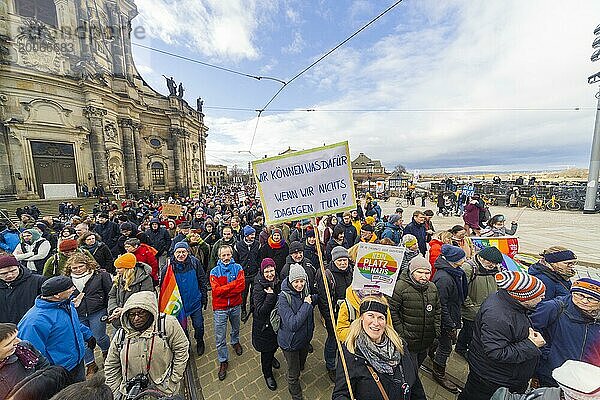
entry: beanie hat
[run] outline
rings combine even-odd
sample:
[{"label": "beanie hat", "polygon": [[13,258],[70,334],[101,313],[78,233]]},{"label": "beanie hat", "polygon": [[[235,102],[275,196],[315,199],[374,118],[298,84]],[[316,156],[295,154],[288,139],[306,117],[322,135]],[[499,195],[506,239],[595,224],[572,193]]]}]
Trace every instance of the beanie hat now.
[{"label": "beanie hat", "polygon": [[585,294],[596,299],[600,301],[600,281],[589,278],[582,278],[572,283],[571,293],[580,293]]},{"label": "beanie hat", "polygon": [[41,233],[36,229],[27,229],[22,232],[24,233],[29,233],[32,237],[32,241],[34,242],[41,238]]},{"label": "beanie hat", "polygon": [[122,222],[119,227],[121,231],[135,231],[135,226],[133,223],[129,222]]},{"label": "beanie hat", "polygon": [[289,246],[289,254],[296,253],[294,252],[299,252],[304,250],[304,247],[302,243],[298,241],[293,241]]},{"label": "beanie hat", "polygon": [[414,235],[410,234],[407,234],[402,237],[402,245],[403,243],[404,247],[409,248],[413,246],[417,245],[418,242],[416,237]]},{"label": "beanie hat", "polygon": [[480,257],[495,264],[501,264],[503,260],[502,253],[497,248],[493,246],[490,246],[483,249],[478,253],[479,257]]},{"label": "beanie hat", "polygon": [[388,222],[391,224],[395,224],[397,222],[401,219],[400,215],[396,214],[392,214],[388,219]]},{"label": "beanie hat", "polygon": [[307,230],[306,235],[307,239],[309,237],[315,237],[315,233],[314,230],[310,229],[312,230]]},{"label": "beanie hat", "polygon": [[542,281],[537,278],[526,273],[515,271],[503,271],[495,274],[496,283],[500,289],[505,289],[510,296],[520,301],[524,301],[531,300],[545,293],[545,286]]},{"label": "beanie hat", "polygon": [[361,227],[361,231],[374,232],[374,227],[372,225],[368,224],[363,224]]},{"label": "beanie hat", "polygon": [[412,274],[415,270],[420,269],[425,269],[431,272],[432,268],[431,264],[429,262],[426,258],[419,254],[410,260],[408,268],[410,274]]},{"label": "beanie hat", "polygon": [[348,250],[342,246],[337,246],[332,249],[331,253],[331,257],[332,261],[335,261],[341,258],[349,258]]},{"label": "beanie hat", "polygon": [[288,279],[291,284],[294,280],[302,279],[306,281],[308,278],[307,274],[303,267],[299,264],[295,263],[290,265],[290,267]]},{"label": "beanie hat", "polygon": [[191,228],[191,226],[189,222],[185,221],[186,222],[182,222],[179,224],[179,228],[182,229],[187,229]]},{"label": "beanie hat", "polygon": [[17,259],[11,254],[6,254],[4,255],[0,255],[0,268],[2,268],[14,266],[18,266],[20,265]]},{"label": "beanie hat", "polygon": [[174,248],[173,252],[174,251],[181,248],[186,249],[189,253],[190,249],[189,244],[185,241],[180,241],[175,244]]},{"label": "beanie hat", "polygon": [[64,276],[57,276],[48,279],[42,284],[41,289],[41,296],[47,297],[55,295],[59,293],[67,290],[74,286],[71,278]]},{"label": "beanie hat", "polygon": [[333,237],[336,238],[341,234],[345,232],[345,227],[340,224],[336,224],[333,230]]},{"label": "beanie hat", "polygon": [[109,214],[106,212],[102,212],[97,216],[107,219],[109,219]]},{"label": "beanie hat", "polygon": [[262,275],[267,267],[271,267],[276,268],[276,265],[273,259],[267,257],[263,259],[260,266],[260,271]]},{"label": "beanie hat", "polygon": [[570,250],[563,250],[565,251],[560,251],[552,253],[544,254],[543,256],[545,261],[549,263],[555,263],[564,261],[575,260],[577,259],[576,255]]},{"label": "beanie hat", "polygon": [[117,258],[114,262],[114,266],[117,268],[122,268],[129,269],[134,268],[137,262],[137,260],[134,254],[130,253],[125,253]]},{"label": "beanie hat", "polygon": [[248,225],[245,225],[243,229],[243,236],[246,237],[256,233],[256,230],[252,227]]},{"label": "beanie hat", "polygon": [[460,247],[447,244],[443,244],[441,248],[441,253],[447,261],[455,263],[461,260],[466,257],[465,252]]},{"label": "beanie hat", "polygon": [[365,219],[365,223],[371,225],[373,225],[375,222],[375,218],[371,216],[367,216]]},{"label": "beanie hat", "polygon": [[277,228],[273,228],[271,232],[271,236],[272,236],[276,233],[278,233],[279,234],[281,238],[283,238],[283,234],[281,229]]},{"label": "beanie hat", "polygon": [[585,362],[573,360],[567,360],[559,367],[553,370],[552,376],[557,382],[560,388],[564,391],[565,399],[597,399],[600,394],[600,384],[598,378],[600,375],[600,367]]},{"label": "beanie hat", "polygon": [[77,240],[71,239],[67,239],[60,242],[58,248],[59,248],[59,252],[64,252],[71,251],[77,249],[78,245],[78,244]]}]

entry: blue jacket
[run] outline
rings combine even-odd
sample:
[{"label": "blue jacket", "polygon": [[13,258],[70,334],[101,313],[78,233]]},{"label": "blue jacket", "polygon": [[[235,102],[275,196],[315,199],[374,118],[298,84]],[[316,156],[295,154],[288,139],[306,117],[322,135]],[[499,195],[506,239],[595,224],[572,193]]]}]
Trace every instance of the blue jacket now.
[{"label": "blue jacket", "polygon": [[281,318],[281,322],[277,337],[279,346],[285,351],[298,351],[308,346],[313,337],[314,329],[314,324],[313,309],[315,302],[311,305],[304,301],[304,297],[308,294],[308,287],[301,293],[294,290],[287,279],[282,282],[281,291],[288,293],[291,297],[291,304],[288,303],[286,296],[282,293],[279,294],[277,302],[278,312]]},{"label": "blue jacket", "polygon": [[1,249],[9,253],[12,253],[20,242],[20,231],[17,229],[11,230],[7,228],[0,233],[0,249]]},{"label": "blue jacket", "polygon": [[544,301],[548,301],[558,297],[568,296],[570,293],[571,281],[563,278],[563,277],[551,270],[546,266],[539,263],[535,263],[529,267],[528,272],[530,275],[535,276],[543,282],[546,288]]},{"label": "blue jacket", "polygon": [[385,222],[385,227],[380,239],[387,238],[391,240],[397,245],[401,242],[402,237],[402,233],[403,233],[401,228],[389,222]]},{"label": "blue jacket", "polygon": [[89,328],[81,323],[74,305],[70,300],[65,302],[52,302],[44,300],[38,297],[33,308],[28,311],[18,325],[19,337],[30,342],[53,365],[59,365],[70,371],[74,369],[84,358],[87,341],[93,336]]},{"label": "blue jacket", "polygon": [[427,252],[426,231],[425,224],[417,224],[414,220],[407,225],[404,229],[403,235],[410,234],[414,235],[417,239],[420,253],[424,256]]},{"label": "blue jacket", "polygon": [[567,360],[578,360],[600,366],[600,319],[595,319],[583,313],[574,304],[570,295],[539,303],[531,317],[534,328],[541,333],[547,343],[542,349],[542,356],[536,371],[537,375],[553,382],[551,374],[554,369],[560,366]]},{"label": "blue jacket", "polygon": [[[169,261],[172,266],[175,277],[180,293],[182,297],[183,305],[186,316],[190,315],[201,308],[203,305],[207,304],[207,281],[203,267],[199,260],[190,254],[184,263],[177,262],[173,255]],[[166,272],[166,268],[164,268],[162,273],[161,282]]]}]

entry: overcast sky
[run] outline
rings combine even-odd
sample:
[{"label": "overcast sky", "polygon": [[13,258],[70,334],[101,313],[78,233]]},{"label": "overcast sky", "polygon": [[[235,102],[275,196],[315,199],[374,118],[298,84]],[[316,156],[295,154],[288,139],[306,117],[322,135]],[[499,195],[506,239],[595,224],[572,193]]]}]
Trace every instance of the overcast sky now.
[{"label": "overcast sky", "polygon": [[[194,106],[199,95],[204,99],[205,122],[209,128],[207,159],[211,163],[246,166],[254,157],[273,156],[289,147],[301,150],[348,139],[353,159],[360,151],[380,161],[390,169],[400,162],[410,169],[499,170],[587,167],[595,117],[597,86],[587,84],[587,77],[600,70],[600,62],[591,63],[593,30],[600,22],[600,0],[559,1],[555,0],[507,0],[473,1],[405,0],[365,31],[285,88],[260,119],[252,146],[257,112],[224,110],[218,108],[261,109],[282,84],[269,80],[256,80],[210,68],[134,46],[135,59],[142,77],[159,92],[168,94],[162,74],[171,75],[186,86],[185,99]],[[140,14],[132,25],[145,27],[146,38],[134,42],[254,75],[270,76],[286,81],[396,1],[338,0],[135,0]]]}]

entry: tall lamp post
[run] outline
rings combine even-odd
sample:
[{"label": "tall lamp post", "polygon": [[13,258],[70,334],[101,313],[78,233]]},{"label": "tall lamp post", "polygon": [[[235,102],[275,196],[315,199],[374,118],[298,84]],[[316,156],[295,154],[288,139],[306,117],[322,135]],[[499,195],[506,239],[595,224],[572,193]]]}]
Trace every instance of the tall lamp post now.
[{"label": "tall lamp post", "polygon": [[[596,213],[596,202],[598,186],[598,181],[600,173],[600,91],[595,95],[598,99],[592,148],[590,159],[588,178],[586,193],[585,203],[583,212],[586,214]],[[600,58],[600,24],[593,30],[596,37],[592,45],[593,49],[595,50],[591,57],[592,62],[598,61]],[[600,72],[593,75],[588,78],[588,83],[592,84],[600,82]]]}]

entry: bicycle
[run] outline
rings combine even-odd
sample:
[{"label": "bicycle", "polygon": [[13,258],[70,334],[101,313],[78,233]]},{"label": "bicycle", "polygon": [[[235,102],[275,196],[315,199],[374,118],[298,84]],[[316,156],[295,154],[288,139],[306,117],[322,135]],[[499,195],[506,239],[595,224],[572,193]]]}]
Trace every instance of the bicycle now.
[{"label": "bicycle", "polygon": [[407,208],[409,205],[409,203],[407,199],[403,197],[398,197],[395,203],[396,207]]},{"label": "bicycle", "polygon": [[557,200],[555,195],[551,195],[553,196],[548,201],[544,203],[545,209],[549,210],[550,211],[557,211],[561,209],[561,205],[558,200]]},{"label": "bicycle", "polygon": [[529,203],[529,208],[537,209],[542,210],[545,208],[545,204],[543,200],[544,199],[539,199],[537,196],[533,195],[530,197],[529,198],[530,202]]}]

